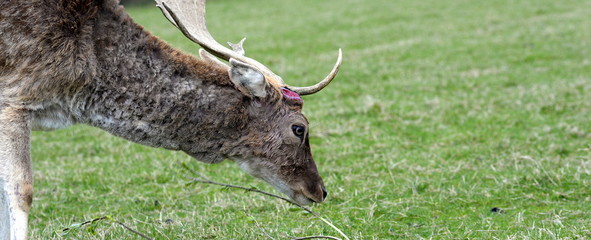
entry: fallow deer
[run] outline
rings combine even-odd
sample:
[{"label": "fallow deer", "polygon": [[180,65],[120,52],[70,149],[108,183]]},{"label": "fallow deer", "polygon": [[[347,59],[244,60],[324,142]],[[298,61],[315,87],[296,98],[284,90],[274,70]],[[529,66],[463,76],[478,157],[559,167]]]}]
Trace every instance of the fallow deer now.
[{"label": "fallow deer", "polygon": [[313,159],[308,140],[308,122],[301,112],[303,101],[299,96],[319,92],[335,77],[341,63],[342,55],[340,49],[335,66],[325,79],[311,87],[294,87],[286,85],[281,78],[262,64],[245,56],[242,41],[227,48],[216,42],[209,33],[205,24],[205,0],[156,1],[166,18],[188,38],[201,46],[198,59],[177,50],[152,35],[133,22],[116,0],[0,0],[0,239],[26,239],[28,214],[32,202],[33,188],[32,170],[29,150],[30,131],[56,129],[79,123],[94,126],[128,140],[150,146],[182,151],[203,162],[216,163],[226,159],[234,160],[244,171],[267,182],[302,205],[322,201],[328,196]]}]

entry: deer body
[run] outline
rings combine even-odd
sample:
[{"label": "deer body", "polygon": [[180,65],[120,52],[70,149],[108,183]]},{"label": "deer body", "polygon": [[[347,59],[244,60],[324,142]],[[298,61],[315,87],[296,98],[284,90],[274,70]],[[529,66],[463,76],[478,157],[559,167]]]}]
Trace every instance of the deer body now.
[{"label": "deer body", "polygon": [[[266,181],[299,203],[322,202],[327,194],[312,158],[307,138],[307,121],[301,113],[301,101],[294,101],[282,95],[282,80],[263,66],[237,55],[238,60],[228,57],[229,67],[208,54],[201,54],[205,60],[200,60],[176,50],[144,30],[132,21],[115,0],[41,0],[19,1],[4,0],[0,4],[0,239],[26,239],[27,217],[32,201],[32,171],[29,153],[29,136],[31,130],[50,130],[80,123],[97,127],[123,138],[145,145],[183,151],[199,160],[210,163],[231,159],[247,172]],[[168,12],[163,8],[165,15],[182,30],[184,25],[175,12]],[[181,0],[180,5],[190,3]],[[212,47],[198,43],[207,49]]]}]

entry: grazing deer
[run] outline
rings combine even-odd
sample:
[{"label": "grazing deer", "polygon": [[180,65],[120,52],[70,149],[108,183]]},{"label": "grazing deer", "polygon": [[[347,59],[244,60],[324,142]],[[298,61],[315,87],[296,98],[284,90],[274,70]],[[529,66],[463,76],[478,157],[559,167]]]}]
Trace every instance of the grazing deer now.
[{"label": "grazing deer", "polygon": [[29,145],[30,131],[56,129],[79,123],[94,126],[131,141],[150,146],[182,151],[203,162],[216,163],[226,159],[234,160],[244,171],[267,182],[297,202],[303,204],[323,201],[327,194],[312,157],[308,139],[308,123],[301,111],[303,102],[300,96],[319,92],[336,76],[342,57],[340,49],[336,65],[325,79],[311,87],[292,87],[285,84],[282,79],[262,64],[244,55],[242,43],[231,44],[232,49],[224,47],[213,39],[205,26],[205,0],[157,1],[157,5],[169,21],[182,31],[184,35],[202,47],[199,59],[178,51],[152,35],[133,22],[116,0],[1,0],[0,8],[0,239],[26,239],[28,213],[32,202],[33,184]]}]

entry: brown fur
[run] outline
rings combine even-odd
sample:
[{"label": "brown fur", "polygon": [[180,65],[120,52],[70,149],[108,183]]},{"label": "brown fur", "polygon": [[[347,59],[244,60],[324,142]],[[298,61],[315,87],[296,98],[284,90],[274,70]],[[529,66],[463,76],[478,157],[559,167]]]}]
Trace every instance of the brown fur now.
[{"label": "brown fur", "polygon": [[[262,98],[243,93],[244,89],[232,82],[227,70],[178,51],[142,29],[123,10],[116,0],[2,0],[0,4],[0,109],[19,109],[25,113],[19,116],[34,128],[49,129],[80,123],[92,125],[123,138],[146,145],[182,151],[204,162],[215,163],[227,159],[234,160],[249,173],[265,180],[300,202],[322,201],[326,193],[312,157],[307,136],[297,137],[292,131],[292,125],[307,127],[307,120],[301,113],[301,104],[282,97],[275,80],[267,83],[266,96]],[[32,181],[25,179],[12,194],[21,196],[24,211],[28,212],[32,194]],[[21,151],[28,153],[28,139]],[[19,133],[28,137],[28,128]]]},{"label": "brown fur", "polygon": [[3,93],[12,99],[22,102],[31,102],[54,97],[71,93],[89,81],[96,72],[94,56],[95,49],[91,41],[93,37],[92,28],[96,20],[96,12],[100,3],[88,0],[52,0],[40,1],[34,0],[30,1],[1,1],[0,6],[0,29],[1,33],[0,50],[0,60],[3,64],[0,81],[0,87],[11,90]]}]

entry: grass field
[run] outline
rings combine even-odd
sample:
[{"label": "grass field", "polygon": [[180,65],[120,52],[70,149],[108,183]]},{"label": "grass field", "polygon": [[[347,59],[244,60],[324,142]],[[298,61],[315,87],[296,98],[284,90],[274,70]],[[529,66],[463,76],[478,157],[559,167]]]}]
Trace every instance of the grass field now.
[{"label": "grass field", "polygon": [[[248,55],[267,65],[292,85],[308,85],[324,77],[334,62],[339,46],[344,50],[344,62],[338,78],[321,93],[305,98],[305,112],[311,123],[311,140],[314,155],[329,192],[328,200],[312,209],[330,220],[352,239],[591,239],[591,2],[583,0],[499,0],[477,1],[464,0],[424,1],[398,0],[365,1],[359,0],[274,0],[220,0],[208,2],[208,26],[218,42],[237,41],[246,36],[245,48]],[[61,228],[106,215],[156,239],[265,239],[267,234],[277,239],[315,235],[341,236],[315,217],[278,200],[247,192],[200,184],[190,184],[178,163],[183,162],[214,180],[275,192],[271,187],[243,173],[231,162],[209,165],[198,162],[181,153],[143,147],[111,136],[99,130],[83,126],[76,126],[64,130],[35,133],[32,142],[35,175],[35,197],[30,219],[31,239],[138,239],[137,235],[105,220],[61,235]],[[154,6],[137,6],[127,8],[135,20],[157,35],[186,52],[196,53],[198,48],[172,27]],[[490,212],[495,206],[503,212]]]}]

